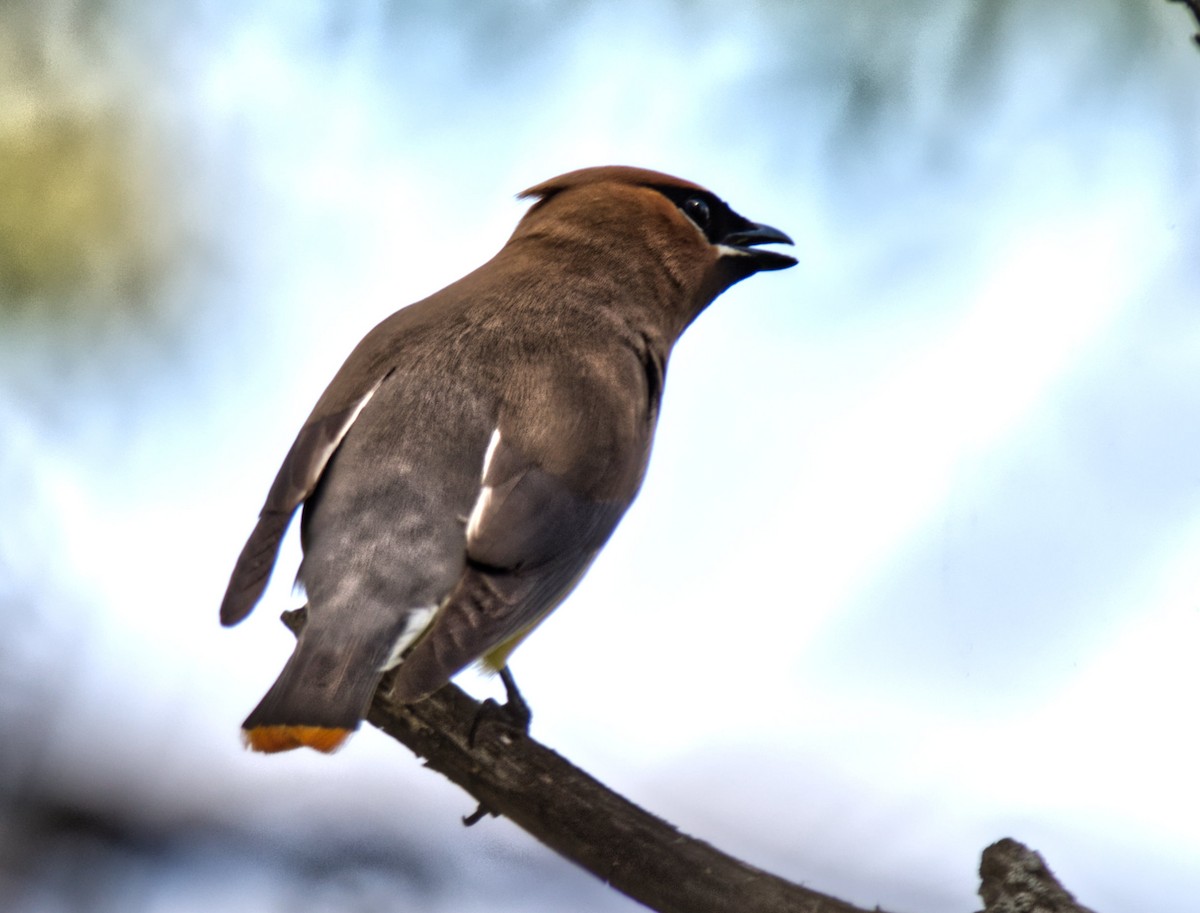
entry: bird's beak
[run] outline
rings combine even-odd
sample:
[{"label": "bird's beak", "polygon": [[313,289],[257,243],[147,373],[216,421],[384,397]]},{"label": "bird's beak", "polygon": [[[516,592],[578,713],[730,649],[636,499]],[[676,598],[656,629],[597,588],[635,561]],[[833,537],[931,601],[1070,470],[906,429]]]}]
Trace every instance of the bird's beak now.
[{"label": "bird's beak", "polygon": [[794,245],[793,240],[783,231],[767,225],[747,221],[743,225],[726,235],[720,242],[721,246],[728,249],[730,253],[750,258],[756,271],[784,269],[796,265],[796,258],[778,251],[758,249],[756,245],[775,243]]}]

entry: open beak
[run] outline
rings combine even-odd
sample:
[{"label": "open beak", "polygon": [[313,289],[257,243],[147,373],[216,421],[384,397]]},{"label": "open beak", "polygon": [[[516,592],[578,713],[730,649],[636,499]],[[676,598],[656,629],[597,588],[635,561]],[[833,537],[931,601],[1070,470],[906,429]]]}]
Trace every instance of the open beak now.
[{"label": "open beak", "polygon": [[771,226],[747,221],[744,224],[726,235],[720,242],[721,246],[740,256],[748,257],[753,263],[756,271],[784,269],[796,265],[798,261],[792,256],[773,250],[758,249],[757,245],[777,243],[793,245],[793,240],[784,232]]}]

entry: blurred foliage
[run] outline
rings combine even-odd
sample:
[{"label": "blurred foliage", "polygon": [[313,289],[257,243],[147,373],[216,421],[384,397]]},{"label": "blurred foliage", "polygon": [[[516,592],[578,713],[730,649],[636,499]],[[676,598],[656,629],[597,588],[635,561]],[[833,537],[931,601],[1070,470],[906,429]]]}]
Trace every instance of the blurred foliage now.
[{"label": "blurred foliage", "polygon": [[0,320],[21,316],[50,321],[67,320],[84,311],[153,308],[154,292],[165,281],[177,244],[161,155],[149,140],[151,108],[139,93],[139,80],[111,67],[114,35],[87,27],[91,19],[84,6],[51,2],[41,5],[15,3],[0,6],[0,204]]},{"label": "blurred foliage", "polygon": [[31,118],[14,117],[12,109],[0,112],[0,212],[0,308],[25,308],[75,300],[75,293],[92,290],[139,299],[163,276],[169,254],[157,232],[156,189],[130,147],[128,126],[117,113],[70,108],[38,112]]}]

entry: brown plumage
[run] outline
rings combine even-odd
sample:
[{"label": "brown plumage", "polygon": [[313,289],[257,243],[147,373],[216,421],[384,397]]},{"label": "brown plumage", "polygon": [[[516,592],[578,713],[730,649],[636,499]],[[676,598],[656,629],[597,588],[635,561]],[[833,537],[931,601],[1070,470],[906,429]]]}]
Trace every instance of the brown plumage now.
[{"label": "brown plumage", "polygon": [[500,669],[514,646],[572,590],[637,493],[647,466],[670,350],[687,325],[724,289],[755,272],[792,266],[794,258],[753,245],[791,241],[780,231],[745,220],[700,186],[658,172],[616,166],[573,171],[522,193],[536,200],[506,245],[486,264],[441,291],[386,318],[360,342],[324,392],[288,453],[235,568],[220,612],[223,625],[235,624],[248,615],[262,594],[290,519],[303,503],[300,575],[308,600],[308,620],[280,677],[244,723],[249,745],[273,752],[306,745],[328,752],[359,724],[384,670],[399,663],[395,687],[404,701],[419,701],[476,659]]}]

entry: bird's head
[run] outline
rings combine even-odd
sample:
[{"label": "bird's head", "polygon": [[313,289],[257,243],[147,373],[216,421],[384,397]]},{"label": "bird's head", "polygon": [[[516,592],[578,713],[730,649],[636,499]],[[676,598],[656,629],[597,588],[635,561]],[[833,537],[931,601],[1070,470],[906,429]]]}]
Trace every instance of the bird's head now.
[{"label": "bird's head", "polygon": [[572,245],[591,255],[583,262],[631,273],[664,272],[671,283],[687,292],[685,325],[725,289],[757,272],[782,269],[796,265],[796,258],[761,245],[794,243],[783,231],[742,217],[718,196],[700,185],[660,172],[624,166],[604,166],[572,171],[527,189],[519,196],[538,200],[515,231],[514,238],[539,237],[566,249]]}]

